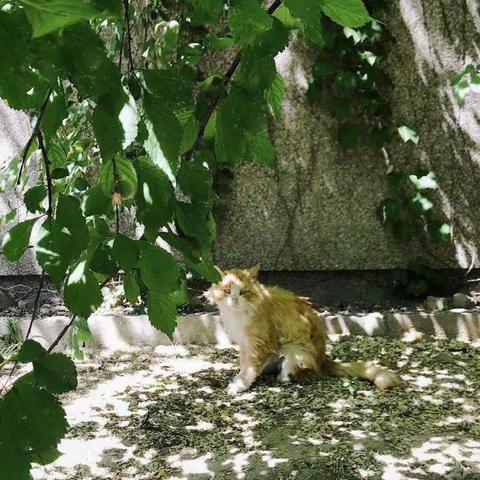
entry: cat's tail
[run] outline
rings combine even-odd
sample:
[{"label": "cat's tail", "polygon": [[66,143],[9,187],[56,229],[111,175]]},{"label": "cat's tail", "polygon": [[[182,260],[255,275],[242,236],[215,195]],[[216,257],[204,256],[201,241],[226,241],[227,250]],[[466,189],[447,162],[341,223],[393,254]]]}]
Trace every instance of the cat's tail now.
[{"label": "cat's tail", "polygon": [[335,361],[327,357],[322,365],[323,370],[326,374],[339,377],[356,378],[366,379],[374,383],[379,388],[383,390],[390,388],[400,383],[400,379],[398,375],[391,371],[381,366],[377,365],[372,362],[354,361],[356,362],[347,362],[343,363]]}]

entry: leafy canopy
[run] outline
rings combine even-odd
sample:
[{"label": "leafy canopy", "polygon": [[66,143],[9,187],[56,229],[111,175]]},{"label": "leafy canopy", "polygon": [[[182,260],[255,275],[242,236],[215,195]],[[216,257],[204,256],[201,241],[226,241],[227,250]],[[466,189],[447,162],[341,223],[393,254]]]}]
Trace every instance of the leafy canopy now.
[{"label": "leafy canopy", "polygon": [[[325,42],[321,20],[324,15],[343,26],[358,27],[371,20],[361,0],[288,0],[274,3],[267,11],[260,0],[188,0],[169,12],[156,2],[123,2],[119,0],[9,0],[0,3],[0,96],[11,108],[27,110],[32,115],[33,133],[25,149],[9,166],[4,184],[18,183],[24,190],[24,205],[32,216],[12,227],[3,239],[2,249],[6,259],[17,262],[30,247],[43,271],[63,292],[65,303],[74,316],[72,326],[75,338],[89,338],[87,319],[103,302],[102,286],[117,272],[123,272],[125,297],[133,304],[145,298],[150,322],[171,337],[176,327],[176,304],[184,295],[187,274],[213,282],[219,280],[210,253],[216,230],[213,209],[218,197],[218,177],[241,161],[255,161],[272,168],[276,158],[267,129],[269,118],[279,119],[284,88],[282,77],[276,71],[274,56],[286,48],[291,30],[300,29],[307,40],[320,47]],[[0,401],[0,478],[28,479],[30,463],[55,459],[56,447],[66,430],[65,414],[55,396],[77,387],[74,364],[63,355],[49,353],[38,344],[27,339],[14,361],[33,364],[33,372],[17,380]],[[219,53],[235,60],[223,75],[207,70],[201,56]],[[143,235],[134,237],[124,227],[124,215],[134,215]],[[36,182],[30,178],[31,156],[37,159],[42,171]],[[17,212],[13,210],[4,220],[12,222]]]}]

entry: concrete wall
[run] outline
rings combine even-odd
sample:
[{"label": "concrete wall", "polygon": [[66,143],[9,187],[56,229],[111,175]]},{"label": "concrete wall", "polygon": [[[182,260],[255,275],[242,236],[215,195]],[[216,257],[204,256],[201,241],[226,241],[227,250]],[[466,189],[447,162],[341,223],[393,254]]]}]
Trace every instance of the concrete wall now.
[{"label": "concrete wall", "polygon": [[420,134],[419,146],[398,142],[389,149],[391,163],[400,167],[428,166],[437,174],[442,210],[454,225],[453,243],[440,250],[417,240],[406,246],[399,245],[379,224],[375,211],[378,204],[388,193],[385,181],[386,164],[379,149],[364,149],[345,154],[336,142],[336,125],[326,112],[309,106],[306,96],[311,59],[299,41],[293,41],[288,49],[277,57],[277,65],[288,86],[281,122],[271,130],[278,157],[278,170],[273,172],[255,165],[244,165],[238,169],[230,199],[230,208],[225,220],[220,223],[215,258],[221,266],[246,265],[260,262],[265,269],[323,270],[384,269],[406,266],[410,258],[417,255],[428,257],[432,266],[468,268],[472,264],[479,266],[477,250],[480,241],[479,140],[480,94],[468,96],[465,107],[459,108],[452,95],[451,78],[471,61],[478,61],[479,51],[480,16],[478,2],[471,0],[401,0],[391,3],[389,14],[382,19],[393,38],[386,61],[387,69],[395,85],[391,100],[395,126],[409,125]]}]

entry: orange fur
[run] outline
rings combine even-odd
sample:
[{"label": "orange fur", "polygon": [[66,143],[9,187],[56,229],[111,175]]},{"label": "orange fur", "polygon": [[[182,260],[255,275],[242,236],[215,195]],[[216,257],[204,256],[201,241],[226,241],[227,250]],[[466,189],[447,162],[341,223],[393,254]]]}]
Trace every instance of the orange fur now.
[{"label": "orange fur", "polygon": [[227,390],[231,393],[235,394],[248,388],[272,358],[279,357],[283,359],[279,380],[284,382],[306,378],[317,378],[323,373],[339,376],[354,376],[367,379],[373,382],[380,388],[388,388],[397,383],[396,375],[381,367],[365,362],[339,363],[328,358],[325,353],[326,339],[325,326],[307,298],[298,296],[284,288],[263,286],[256,278],[259,270],[257,266],[247,270],[234,269],[224,272],[218,269],[223,279],[217,284],[213,284],[206,294],[207,298],[218,305],[226,328],[238,343],[240,352],[240,372]]}]

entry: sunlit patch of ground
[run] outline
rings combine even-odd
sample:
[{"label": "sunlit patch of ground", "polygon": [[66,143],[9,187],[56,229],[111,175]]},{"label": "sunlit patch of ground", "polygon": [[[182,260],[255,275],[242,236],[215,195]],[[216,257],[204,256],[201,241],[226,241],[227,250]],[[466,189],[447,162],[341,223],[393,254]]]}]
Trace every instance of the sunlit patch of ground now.
[{"label": "sunlit patch of ground", "polygon": [[54,464],[34,469],[34,479],[62,480],[117,479],[264,479],[420,479],[480,479],[480,351],[458,342],[433,343],[424,341],[412,345],[385,339],[359,338],[332,345],[332,356],[342,359],[374,359],[401,372],[405,384],[390,392],[377,391],[367,383],[330,378],[307,385],[279,385],[267,378],[262,379],[252,390],[232,400],[223,391],[236,371],[237,353],[234,349],[220,350],[209,347],[162,347],[111,354],[95,354],[92,361],[79,364],[79,390],[63,399],[71,426],[70,435],[59,445],[63,455]]}]

